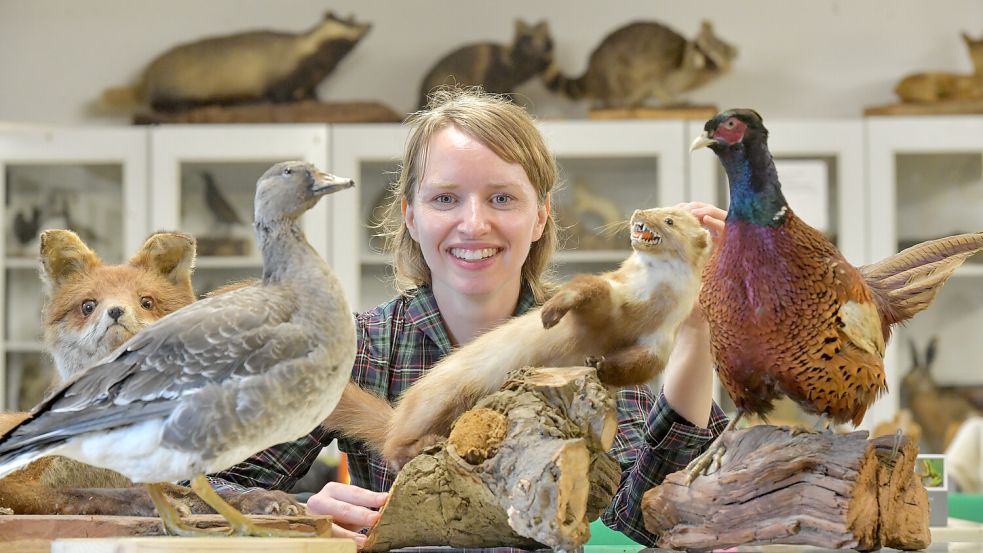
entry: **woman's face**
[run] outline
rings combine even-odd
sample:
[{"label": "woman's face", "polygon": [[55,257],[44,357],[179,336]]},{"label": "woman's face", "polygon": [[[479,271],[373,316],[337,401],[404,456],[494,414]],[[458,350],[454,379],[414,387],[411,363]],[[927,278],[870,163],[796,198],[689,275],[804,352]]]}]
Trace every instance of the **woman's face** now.
[{"label": "woman's face", "polygon": [[403,202],[403,212],[410,235],[418,242],[431,272],[434,289],[466,295],[491,295],[503,290],[519,290],[521,270],[533,242],[541,237],[547,220],[548,206],[540,206],[533,186],[520,165],[504,161],[484,145],[453,125],[440,130],[431,138],[427,159],[412,203]]}]

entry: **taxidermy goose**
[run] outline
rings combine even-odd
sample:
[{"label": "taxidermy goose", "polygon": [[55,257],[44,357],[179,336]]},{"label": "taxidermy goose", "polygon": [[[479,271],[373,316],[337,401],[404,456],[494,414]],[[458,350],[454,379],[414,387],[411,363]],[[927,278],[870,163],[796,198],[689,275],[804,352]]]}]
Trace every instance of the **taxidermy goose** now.
[{"label": "taxidermy goose", "polygon": [[64,385],[31,411],[31,417],[0,439],[0,477],[43,455],[57,454],[122,473],[135,482],[145,483],[169,533],[181,535],[202,533],[183,523],[161,492],[157,483],[191,479],[194,492],[229,520],[233,534],[272,535],[273,531],[257,528],[215,494],[204,475],[227,468],[268,447],[306,435],[332,411],[350,377],[356,346],[354,322],[340,284],[332,271],[307,242],[298,219],[324,195],[352,187],[354,181],[326,174],[305,161],[274,164],[258,181],[255,199],[255,230],[263,261],[262,281],[194,303],[167,316],[137,334],[109,356]]}]

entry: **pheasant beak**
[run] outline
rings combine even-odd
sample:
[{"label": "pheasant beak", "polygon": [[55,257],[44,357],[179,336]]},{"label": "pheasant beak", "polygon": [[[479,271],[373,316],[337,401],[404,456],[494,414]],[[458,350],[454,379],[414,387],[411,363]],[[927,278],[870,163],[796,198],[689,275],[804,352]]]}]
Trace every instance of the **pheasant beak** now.
[{"label": "pheasant beak", "polygon": [[354,186],[354,179],[340,177],[319,171],[314,174],[314,182],[310,190],[314,196],[318,196],[330,194],[342,190],[350,188]]},{"label": "pheasant beak", "polygon": [[708,131],[704,131],[703,133],[696,137],[690,146],[690,153],[700,148],[707,147],[715,143],[715,139],[711,138]]}]

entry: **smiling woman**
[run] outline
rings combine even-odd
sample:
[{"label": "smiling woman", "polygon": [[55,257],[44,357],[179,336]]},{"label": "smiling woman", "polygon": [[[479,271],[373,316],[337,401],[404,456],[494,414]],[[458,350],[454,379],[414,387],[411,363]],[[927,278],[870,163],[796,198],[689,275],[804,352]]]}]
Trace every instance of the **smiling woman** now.
[{"label": "smiling woman", "polygon": [[[481,377],[481,370],[465,363],[461,371],[440,371],[451,376],[413,393],[422,409],[395,415],[391,402],[410,397],[407,392],[446,359],[460,358],[456,352],[474,351],[498,368],[509,364],[497,362],[517,351],[535,353],[547,347],[534,336],[564,334],[563,329],[546,331],[534,308],[548,300],[555,290],[546,270],[557,245],[556,226],[550,211],[550,194],[557,180],[557,165],[532,117],[522,108],[501,97],[474,90],[443,90],[432,95],[429,108],[414,115],[399,177],[387,213],[386,231],[399,296],[356,317],[358,345],[351,383],[338,407],[323,425],[303,439],[276,446],[217,476],[237,484],[287,489],[308,470],[319,449],[338,437],[339,448],[348,454],[352,485],[331,483],[308,500],[308,511],[334,516],[336,535],[353,537],[360,546],[366,538],[358,531],[375,523],[395,477],[389,463],[373,447],[395,433],[400,415],[409,423],[430,420],[451,400],[468,395],[467,382]],[[647,544],[656,539],[642,528],[640,501],[643,492],[694,457],[726,422],[720,409],[711,409],[712,374],[705,321],[692,314],[680,322],[692,306],[681,303],[677,315],[644,319],[612,309],[612,318],[653,331],[669,320],[681,327],[666,372],[666,392],[655,398],[648,386],[625,386],[617,395],[619,427],[611,452],[623,470],[621,485],[604,521]],[[494,340],[495,331],[512,318],[534,322],[522,340]],[[638,244],[644,248],[673,246],[663,217],[648,221],[641,232],[661,233],[659,244]],[[715,207],[683,206],[705,225],[720,223],[724,213]],[[584,359],[562,340],[559,350],[571,354],[560,367]],[[599,335],[622,337],[611,323]],[[548,365],[541,354],[536,363]]]}]

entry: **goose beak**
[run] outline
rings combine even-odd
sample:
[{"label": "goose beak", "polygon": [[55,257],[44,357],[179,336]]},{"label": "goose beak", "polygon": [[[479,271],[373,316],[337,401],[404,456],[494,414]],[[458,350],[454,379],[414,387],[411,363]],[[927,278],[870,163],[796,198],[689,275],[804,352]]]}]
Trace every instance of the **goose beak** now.
[{"label": "goose beak", "polygon": [[690,153],[700,148],[707,147],[711,145],[715,142],[709,135],[708,131],[704,131],[703,133],[696,137],[690,146]]},{"label": "goose beak", "polygon": [[354,180],[350,178],[339,177],[331,174],[318,171],[314,175],[314,182],[311,191],[316,196],[327,195],[342,190],[350,188],[354,186]]}]

